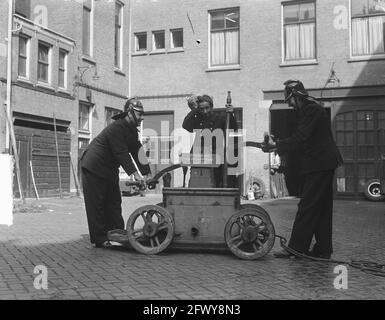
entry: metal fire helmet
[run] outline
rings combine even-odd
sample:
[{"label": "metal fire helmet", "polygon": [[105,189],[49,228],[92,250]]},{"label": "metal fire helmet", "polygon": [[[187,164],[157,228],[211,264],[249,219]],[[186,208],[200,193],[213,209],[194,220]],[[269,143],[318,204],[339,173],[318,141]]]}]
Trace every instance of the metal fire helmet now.
[{"label": "metal fire helmet", "polygon": [[140,113],[144,113],[144,110],[142,102],[139,99],[135,98],[130,98],[132,99],[128,99],[124,106],[124,108],[122,112],[112,117],[112,119],[116,120],[121,118],[125,118],[130,112],[133,114],[135,119],[136,119],[135,115],[133,112],[134,110]]},{"label": "metal fire helmet", "polygon": [[285,87],[284,90],[284,101],[286,102],[294,95],[305,97],[308,97],[309,95],[307,91],[306,91],[302,82],[298,80],[288,80],[284,82]]}]

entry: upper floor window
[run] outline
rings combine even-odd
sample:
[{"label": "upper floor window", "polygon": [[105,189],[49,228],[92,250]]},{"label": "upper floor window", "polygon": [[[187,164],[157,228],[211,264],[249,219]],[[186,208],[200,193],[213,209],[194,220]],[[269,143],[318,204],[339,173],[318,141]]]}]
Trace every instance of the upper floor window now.
[{"label": "upper floor window", "polygon": [[385,54],[384,43],[384,34],[385,12],[385,3],[377,0],[351,0],[351,13],[352,21],[351,26],[352,48],[352,55],[355,56],[382,54]]},{"label": "upper floor window", "polygon": [[38,81],[49,82],[50,82],[50,56],[51,46],[45,43],[39,41],[38,46]]},{"label": "upper floor window", "polygon": [[58,73],[58,86],[61,88],[66,88],[67,86],[67,58],[68,52],[62,49],[59,49],[59,54]]},{"label": "upper floor window", "polygon": [[82,46],[83,54],[87,55],[88,56],[92,56],[92,0],[88,0],[83,2],[83,23],[82,28],[83,26],[82,32],[83,30],[82,37]]},{"label": "upper floor window", "polygon": [[113,120],[112,119],[113,116],[119,114],[121,111],[118,109],[107,107],[105,107],[105,126],[107,126],[112,123]]},{"label": "upper floor window", "polygon": [[30,19],[31,13],[31,0],[16,0],[14,5],[15,7],[15,13],[25,18]]},{"label": "upper floor window", "polygon": [[86,131],[90,131],[90,112],[91,106],[88,104],[80,102],[79,105],[79,130]]},{"label": "upper floor window", "polygon": [[170,31],[170,47],[174,49],[175,48],[183,48],[183,29],[173,29],[171,30]]},{"label": "upper floor window", "polygon": [[118,1],[117,1],[115,5],[115,57],[115,65],[116,67],[121,69],[122,67],[122,52],[123,30],[123,4]]},{"label": "upper floor window", "polygon": [[22,77],[28,78],[29,76],[29,46],[30,40],[27,36],[21,35],[19,37],[19,49],[18,70],[18,75]]},{"label": "upper floor window", "polygon": [[156,51],[157,50],[161,50],[165,49],[165,34],[164,30],[160,31],[154,31],[153,34],[153,44],[152,49]]},{"label": "upper floor window", "polygon": [[239,9],[237,8],[231,9],[219,10],[210,12],[210,62],[211,66],[230,65],[239,64],[239,34],[240,30],[239,23]]},{"label": "upper floor window", "polygon": [[302,3],[288,4],[283,5],[283,20],[284,42],[284,61],[297,60],[301,60],[316,59],[316,13],[315,2],[300,2]]},{"label": "upper floor window", "polygon": [[147,51],[147,33],[143,32],[145,33],[136,33],[135,36],[135,52]]}]

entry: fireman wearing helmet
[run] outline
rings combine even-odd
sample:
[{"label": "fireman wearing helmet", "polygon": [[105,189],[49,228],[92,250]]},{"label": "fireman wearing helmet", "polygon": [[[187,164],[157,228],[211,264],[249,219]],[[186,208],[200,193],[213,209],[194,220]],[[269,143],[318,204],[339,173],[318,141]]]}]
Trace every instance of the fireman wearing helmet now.
[{"label": "fireman wearing helmet", "polygon": [[[291,137],[278,141],[271,140],[262,147],[264,152],[278,151],[279,156],[302,147],[303,152],[302,167],[303,183],[302,192],[288,247],[298,252],[316,257],[329,259],[333,251],[332,240],[333,183],[335,169],[343,163],[341,155],[336,145],[332,134],[329,116],[323,106],[308,94],[301,82],[296,80],[289,80],[284,83],[285,87],[284,91],[285,99],[289,106],[295,109],[298,115],[298,124],[296,130]],[[275,254],[276,257],[291,257],[290,253],[284,250]],[[314,235],[315,243],[311,250],[309,250]]]},{"label": "fireman wearing helmet", "polygon": [[[119,187],[119,167],[121,166],[128,175],[134,174],[136,180],[143,183],[149,178],[150,172],[150,168],[145,157],[142,146],[138,137],[138,127],[143,119],[144,110],[141,101],[135,98],[130,98],[125,104],[123,112],[112,117],[115,121],[109,125],[97,136],[92,141],[84,152],[81,158],[82,181],[84,198],[91,243],[98,247],[108,247],[112,245],[107,238],[107,232],[111,230],[120,229],[124,229],[124,221],[122,216],[121,201],[121,193]],[[133,158],[140,172],[138,172],[131,158]]]}]

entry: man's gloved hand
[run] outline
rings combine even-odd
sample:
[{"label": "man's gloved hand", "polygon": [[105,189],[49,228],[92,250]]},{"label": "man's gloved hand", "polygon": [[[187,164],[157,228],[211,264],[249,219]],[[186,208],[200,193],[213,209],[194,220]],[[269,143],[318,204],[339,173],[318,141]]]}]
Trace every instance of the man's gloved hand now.
[{"label": "man's gloved hand", "polygon": [[140,186],[144,186],[146,185],[146,181],[144,177],[137,171],[136,171],[133,173],[135,181],[138,182],[139,182]]},{"label": "man's gloved hand", "polygon": [[197,96],[193,95],[191,96],[187,99],[188,108],[189,106],[190,110],[196,110],[198,109],[198,105]]},{"label": "man's gloved hand", "polygon": [[229,104],[227,104],[226,107],[226,112],[233,113],[234,112],[234,108],[233,105]]},{"label": "man's gloved hand", "polygon": [[152,174],[150,173],[144,176],[145,182],[147,185],[147,181],[148,182],[152,180]]},{"label": "man's gloved hand", "polygon": [[276,143],[274,142],[270,142],[272,143],[266,143],[268,144],[264,143],[262,145],[262,151],[266,153],[270,153],[275,151],[277,150]]},{"label": "man's gloved hand", "polygon": [[268,135],[270,134],[266,133],[265,132],[264,141],[262,144],[262,151],[266,153],[270,153],[276,151],[277,149],[275,139],[273,135]]}]

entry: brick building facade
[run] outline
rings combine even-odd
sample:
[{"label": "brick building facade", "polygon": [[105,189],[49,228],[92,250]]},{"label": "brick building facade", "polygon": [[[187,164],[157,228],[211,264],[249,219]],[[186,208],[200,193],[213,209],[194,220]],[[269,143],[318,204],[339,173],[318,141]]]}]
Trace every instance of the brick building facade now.
[{"label": "brick building facade", "polygon": [[[282,101],[282,83],[288,79],[301,79],[313,96],[322,100],[328,110],[336,139],[344,155],[345,165],[337,171],[336,192],[339,196],[359,196],[366,181],[379,176],[383,167],[379,157],[384,148],[383,131],[385,125],[384,30],[385,5],[383,0],[273,0],[134,0],[128,1],[92,0],[16,0],[13,40],[12,113],[25,168],[24,177],[28,192],[33,195],[28,162],[40,161],[41,173],[37,173],[42,194],[57,192],[53,130],[54,114],[60,142],[59,146],[67,190],[75,190],[75,180],[69,169],[71,159],[76,171],[78,155],[85,146],[108,122],[111,114],[121,109],[124,99],[130,95],[140,97],[144,103],[146,115],[143,125],[143,139],[149,138],[146,145],[155,157],[153,169],[157,171],[168,163],[174,135],[167,133],[160,135],[162,123],[171,131],[181,128],[183,119],[188,112],[186,97],[193,93],[198,94],[206,93],[212,96],[216,108],[224,109],[227,91],[231,91],[238,123],[246,131],[246,140],[260,141],[265,131],[270,131],[279,137],[288,136],[294,128],[295,118]],[[247,147],[242,192],[246,193],[249,180],[262,177],[267,189],[276,195],[269,169],[272,159],[258,150]],[[5,98],[7,16],[7,0],[0,3],[0,71],[1,95]],[[46,151],[38,140],[36,147],[31,140],[32,135],[41,136],[45,133],[51,138],[44,142],[52,145]],[[182,185],[182,171],[173,172],[173,186]],[[0,111],[0,129],[3,137],[5,132],[4,112]],[[0,148],[5,149],[4,139],[0,139]],[[33,158],[39,151],[43,158]],[[51,167],[50,171],[43,170],[46,165]],[[295,187],[298,177],[293,177]]]},{"label": "brick building facade", "polygon": [[[13,23],[12,100],[11,109],[19,152],[24,192],[26,196],[35,196],[32,181],[30,161],[31,161],[37,189],[41,196],[59,195],[59,177],[57,161],[57,154],[59,154],[62,192],[73,192],[77,188],[76,178],[78,171],[78,158],[84,148],[95,135],[101,131],[110,120],[111,115],[121,110],[128,93],[128,55],[123,53],[128,52],[128,32],[129,10],[128,1],[15,0]],[[1,1],[0,6],[1,21],[0,28],[2,47],[6,46],[8,1]],[[0,74],[2,85],[2,95],[5,97],[7,55],[2,54]],[[1,134],[5,134],[5,127],[4,111],[2,111]],[[4,137],[1,146],[4,151]],[[19,194],[15,185],[15,195]],[[56,140],[59,145],[56,153]]]},{"label": "brick building facade", "polygon": [[[143,98],[146,110],[168,112],[174,118],[174,128],[180,127],[188,110],[184,97],[192,93],[213,95],[215,107],[224,107],[227,91],[231,89],[234,106],[240,108],[242,126],[246,131],[247,140],[257,141],[262,139],[264,131],[271,131],[281,138],[289,135],[294,127],[293,123],[286,125],[286,119],[295,119],[282,100],[283,82],[288,79],[301,79],[313,96],[322,100],[329,111],[336,140],[344,155],[345,165],[337,171],[336,192],[338,196],[360,196],[366,181],[379,176],[381,170],[380,151],[384,149],[384,141],[380,133],[385,127],[384,29],[385,3],[381,0],[310,0],[296,1],[260,0],[256,1],[236,0],[184,0],[181,6],[179,0],[145,1],[133,0],[132,5],[132,93]],[[262,177],[269,187],[268,156],[257,150],[247,150],[245,181],[251,176]],[[174,30],[178,30],[176,45]]]}]

